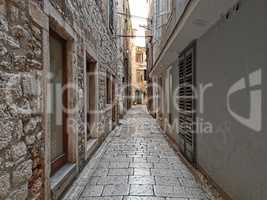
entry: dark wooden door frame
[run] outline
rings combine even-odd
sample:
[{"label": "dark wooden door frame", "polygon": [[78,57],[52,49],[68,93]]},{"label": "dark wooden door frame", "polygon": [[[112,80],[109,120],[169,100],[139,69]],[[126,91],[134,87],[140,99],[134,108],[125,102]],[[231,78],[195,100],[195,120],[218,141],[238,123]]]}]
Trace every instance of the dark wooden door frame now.
[{"label": "dark wooden door frame", "polygon": [[116,81],[115,76],[112,76],[112,84],[111,82],[112,88],[112,101],[111,99],[112,105],[112,122],[114,127],[116,123],[116,110],[117,106],[115,101],[116,97],[115,95],[117,94],[115,94],[116,88]]},{"label": "dark wooden door frame", "polygon": [[[92,135],[90,124],[91,126],[90,118],[93,116],[95,120],[96,104],[96,99],[94,99],[94,108],[93,112],[95,113],[88,113],[88,108],[89,110],[89,112],[91,111],[90,104],[91,106],[90,91],[90,81],[92,77],[90,76],[94,76],[93,78],[94,82],[94,86],[93,90],[94,94],[94,98],[96,98],[96,62],[90,55],[86,54],[86,82],[89,83],[88,85],[87,83],[86,94],[88,98],[86,102],[88,106],[86,111],[87,119],[87,140],[91,139],[92,138],[91,133]],[[87,73],[89,73],[89,77],[88,78]],[[89,85],[89,89],[88,87]],[[94,120],[94,124],[95,122]]]},{"label": "dark wooden door frame", "polygon": [[[67,125],[68,115],[66,112],[62,111],[63,119],[63,148],[64,154],[63,154],[56,159],[55,160],[51,160],[51,175],[52,175],[56,172],[63,166],[67,163],[68,159],[68,140]],[[62,44],[63,48],[63,70],[62,68],[63,74],[63,87],[66,83],[67,85],[68,80],[67,59],[67,41],[65,40],[52,30],[50,30],[50,37],[52,37],[57,40]],[[62,102],[66,110],[68,107],[68,90],[64,90],[64,92],[62,98]]]}]

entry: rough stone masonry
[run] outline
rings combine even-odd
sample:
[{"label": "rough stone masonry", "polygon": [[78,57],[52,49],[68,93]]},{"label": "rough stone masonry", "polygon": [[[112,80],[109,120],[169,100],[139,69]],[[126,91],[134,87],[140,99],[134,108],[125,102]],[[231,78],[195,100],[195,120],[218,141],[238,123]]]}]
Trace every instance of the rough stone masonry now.
[{"label": "rough stone masonry", "polygon": [[[46,98],[46,87],[44,78],[47,72],[44,64],[49,62],[45,57],[44,47],[49,41],[44,37],[44,33],[49,33],[49,28],[54,18],[50,11],[54,9],[61,20],[70,27],[75,36],[74,47],[72,51],[73,61],[73,81],[77,86],[78,92],[74,93],[72,103],[79,105],[79,112],[75,113],[73,119],[79,124],[77,134],[78,143],[77,162],[81,170],[86,163],[85,152],[85,131],[84,127],[85,117],[84,99],[85,95],[84,86],[84,59],[86,45],[91,47],[96,52],[98,67],[98,95],[97,110],[101,111],[97,123],[98,134],[104,136],[109,130],[108,124],[111,117],[111,111],[105,111],[105,78],[103,74],[107,71],[117,77],[117,67],[113,61],[116,57],[117,47],[113,41],[108,28],[94,0],[74,0],[0,0],[0,199],[45,199],[44,190],[47,186],[45,179],[45,171],[50,163],[46,163],[45,159],[47,152],[45,143],[50,142],[45,140],[47,131],[45,126],[46,122],[45,108]],[[47,21],[49,26],[45,27]]]}]

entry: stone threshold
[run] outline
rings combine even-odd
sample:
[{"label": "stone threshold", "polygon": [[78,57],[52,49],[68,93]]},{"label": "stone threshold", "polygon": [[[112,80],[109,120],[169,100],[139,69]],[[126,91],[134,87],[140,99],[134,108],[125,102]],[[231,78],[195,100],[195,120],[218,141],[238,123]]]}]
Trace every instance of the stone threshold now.
[{"label": "stone threshold", "polygon": [[60,197],[71,183],[76,176],[78,172],[77,171],[77,166],[76,164],[68,163],[65,165],[60,169],[50,178],[51,188],[53,199],[59,199]]},{"label": "stone threshold", "polygon": [[86,144],[86,159],[89,159],[93,154],[97,148],[98,146],[98,139],[89,139]]}]

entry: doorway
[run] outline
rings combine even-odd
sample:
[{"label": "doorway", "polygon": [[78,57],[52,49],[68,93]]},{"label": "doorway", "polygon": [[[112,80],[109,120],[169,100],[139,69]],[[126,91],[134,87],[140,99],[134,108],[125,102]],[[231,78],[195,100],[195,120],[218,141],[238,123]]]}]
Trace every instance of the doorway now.
[{"label": "doorway", "polygon": [[115,101],[116,97],[115,95],[116,87],[115,76],[112,76],[112,119],[113,129],[116,125],[117,118],[116,117],[117,108],[116,99]]},{"label": "doorway", "polygon": [[63,107],[67,109],[67,91],[62,92],[62,89],[67,82],[66,55],[66,46],[67,42],[56,33],[50,30],[50,67],[49,71],[52,75],[50,91],[49,95],[50,99],[49,127],[51,135],[51,153],[50,151],[51,159],[51,176],[56,172],[63,166],[67,163],[68,157],[68,145],[67,122],[67,113],[63,111]]},{"label": "doorway", "polygon": [[86,126],[87,132],[87,141],[91,139],[96,138],[95,132],[96,120],[96,74],[96,62],[92,57],[87,55],[86,66],[86,92],[87,100],[86,105],[87,103],[87,109],[86,113],[87,117],[87,128]]}]

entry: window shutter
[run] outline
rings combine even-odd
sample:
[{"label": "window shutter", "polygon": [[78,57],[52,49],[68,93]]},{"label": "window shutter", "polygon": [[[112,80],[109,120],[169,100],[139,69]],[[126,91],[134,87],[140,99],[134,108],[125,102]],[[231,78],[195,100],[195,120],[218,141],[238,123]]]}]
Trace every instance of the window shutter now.
[{"label": "window shutter", "polygon": [[194,89],[195,83],[194,79],[195,75],[194,66],[195,58],[194,51],[194,47],[191,47],[183,52],[179,57],[179,87],[180,85],[178,102],[179,110],[179,123],[178,130],[180,135],[184,142],[184,154],[189,160],[194,161],[195,153],[194,155],[195,147],[194,143],[195,141],[195,104]]}]

